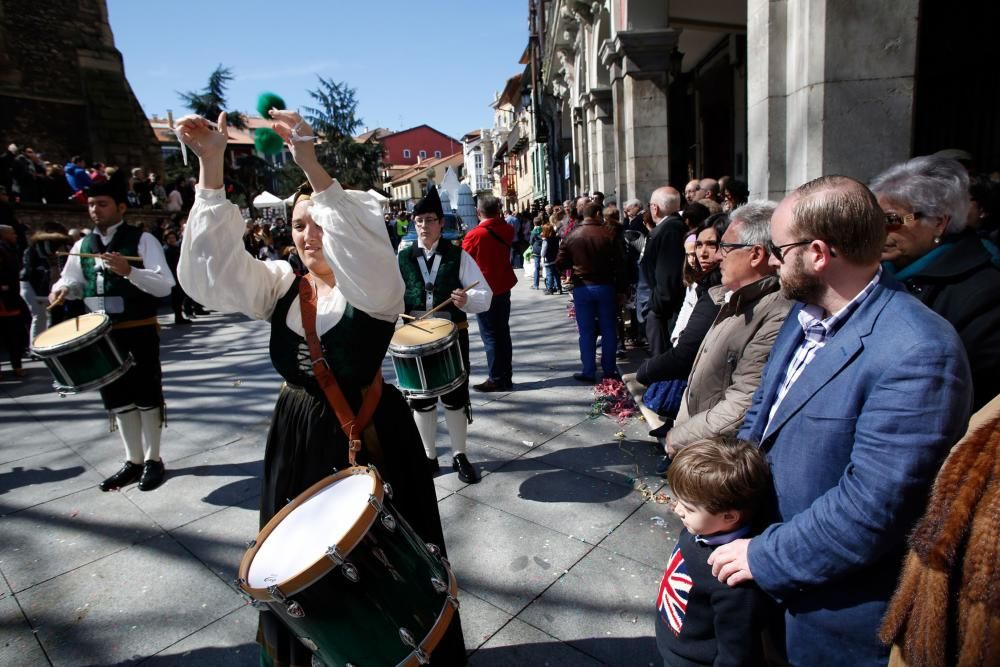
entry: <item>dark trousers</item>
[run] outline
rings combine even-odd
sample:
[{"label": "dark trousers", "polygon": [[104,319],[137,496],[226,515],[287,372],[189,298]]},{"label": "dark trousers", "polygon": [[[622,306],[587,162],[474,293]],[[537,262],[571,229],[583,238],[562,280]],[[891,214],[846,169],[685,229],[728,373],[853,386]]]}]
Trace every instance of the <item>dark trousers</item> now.
[{"label": "dark trousers", "polygon": [[655,356],[663,353],[671,347],[670,340],[669,319],[660,319],[662,318],[651,310],[646,315],[646,335],[648,342],[650,356]]},{"label": "dark trousers", "polygon": [[589,377],[596,377],[596,335],[601,334],[602,371],[605,376],[610,376],[616,373],[617,317],[616,296],[614,286],[609,284],[599,285],[579,285],[575,287],[572,294],[575,307],[579,336],[579,345],[583,374]]},{"label": "dark trousers", "polygon": [[119,329],[112,329],[111,338],[120,354],[124,357],[131,353],[134,363],[130,370],[117,380],[99,389],[106,410],[110,412],[133,405],[141,409],[149,409],[163,406],[162,375],[160,360],[160,339],[157,327],[151,325]]},{"label": "dark trousers", "polygon": [[26,349],[28,336],[23,313],[15,315],[0,317],[0,344],[5,352],[12,368],[16,370],[22,368],[22,358]]},{"label": "dark trousers", "polygon": [[486,311],[477,315],[480,334],[485,348],[489,372],[489,378],[496,383],[507,384],[512,383],[512,343],[509,325],[509,321],[511,306],[511,294],[508,292],[501,295],[494,294],[490,308]]}]

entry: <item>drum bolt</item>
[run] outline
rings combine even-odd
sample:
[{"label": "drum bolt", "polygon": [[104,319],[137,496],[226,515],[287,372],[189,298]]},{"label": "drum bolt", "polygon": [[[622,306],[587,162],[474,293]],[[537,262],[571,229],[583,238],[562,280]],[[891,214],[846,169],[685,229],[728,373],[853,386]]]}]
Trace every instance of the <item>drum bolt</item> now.
[{"label": "drum bolt", "polygon": [[275,601],[283,603],[286,601],[286,597],[282,591],[277,586],[273,585],[268,587],[268,592],[272,597]]},{"label": "drum bolt", "polygon": [[327,548],[325,552],[325,556],[337,565],[340,565],[344,563],[344,556],[338,549],[337,545],[332,545]]},{"label": "drum bolt", "polygon": [[290,616],[294,618],[303,618],[305,615],[304,609],[302,607],[298,602],[292,602],[288,603],[286,607],[286,613]]},{"label": "drum bolt", "polygon": [[371,494],[368,499],[369,504],[378,512],[382,512],[383,507],[381,501],[373,494]]},{"label": "drum bolt", "polygon": [[393,533],[396,529],[397,524],[395,518],[390,514],[386,512],[382,514],[381,519],[382,523],[387,530]]},{"label": "drum bolt", "polygon": [[440,556],[440,550],[437,545],[428,542],[425,546],[433,556]]},{"label": "drum bolt", "polygon": [[386,481],[383,485],[384,496],[391,500],[393,496],[393,491],[391,485]]},{"label": "drum bolt", "polygon": [[358,582],[360,578],[359,573],[356,567],[352,564],[346,561],[342,566],[342,572],[345,577],[350,581],[354,583]]},{"label": "drum bolt", "polygon": [[247,549],[251,549],[255,547],[257,543],[256,539],[251,539],[246,543],[246,547]]},{"label": "drum bolt", "polygon": [[447,598],[447,602],[451,604],[456,611],[460,608],[460,601],[456,597],[449,595]]},{"label": "drum bolt", "polygon": [[417,644],[413,635],[407,628],[404,627],[399,629],[399,636],[401,641],[407,646],[413,648],[417,648]]},{"label": "drum bolt", "polygon": [[440,579],[436,577],[432,577],[431,582],[432,586],[437,593],[442,593],[446,591],[448,587],[446,583]]},{"label": "drum bolt", "polygon": [[417,648],[413,654],[417,661],[421,665],[426,665],[430,664],[430,660],[427,654],[421,649]]}]

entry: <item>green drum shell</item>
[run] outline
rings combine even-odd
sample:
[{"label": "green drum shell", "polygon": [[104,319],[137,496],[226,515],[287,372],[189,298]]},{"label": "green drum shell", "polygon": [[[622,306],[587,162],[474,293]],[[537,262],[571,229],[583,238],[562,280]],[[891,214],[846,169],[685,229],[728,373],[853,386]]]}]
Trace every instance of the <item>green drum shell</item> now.
[{"label": "green drum shell", "polygon": [[425,345],[413,346],[398,346],[390,345],[389,350],[400,390],[406,396],[416,398],[430,398],[440,396],[453,390],[462,384],[467,377],[458,342],[458,334],[456,329],[449,336]]},{"label": "green drum shell", "polygon": [[[395,529],[391,531],[379,517],[360,541],[344,558],[357,570],[358,582],[351,581],[344,573],[344,566],[337,566],[302,590],[289,596],[285,603],[273,601],[264,603],[328,666],[360,665],[397,665],[409,657],[413,650],[401,640],[399,630],[406,627],[418,644],[432,631],[449,595],[436,589],[432,577],[447,585],[450,576],[447,566],[431,553],[408,524],[384,500],[383,513],[388,510],[396,521]],[[300,618],[288,614],[288,602],[298,603],[304,613]]]},{"label": "green drum shell", "polygon": [[110,337],[111,324],[109,318],[95,328],[76,338],[71,339],[59,344],[46,347],[31,346],[31,351],[42,359],[54,377],[53,387],[61,394],[73,394],[97,389],[111,383],[126,373],[131,367],[133,362],[130,354],[123,358]]}]

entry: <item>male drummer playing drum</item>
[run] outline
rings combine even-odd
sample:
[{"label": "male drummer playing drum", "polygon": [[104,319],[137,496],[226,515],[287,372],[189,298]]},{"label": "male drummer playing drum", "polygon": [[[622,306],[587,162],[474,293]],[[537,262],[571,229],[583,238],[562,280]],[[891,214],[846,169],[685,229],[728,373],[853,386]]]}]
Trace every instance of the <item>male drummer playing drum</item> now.
[{"label": "male drummer playing drum", "polygon": [[[89,310],[107,313],[112,322],[111,338],[123,356],[131,353],[135,363],[125,375],[100,389],[104,406],[113,417],[125,447],[126,459],[121,469],[100,484],[102,492],[117,489],[138,480],[141,491],[153,490],[163,482],[165,471],[159,450],[165,407],[162,386],[159,333],[156,315],[159,298],[169,295],[175,282],[168,268],[161,246],[152,235],[122,222],[127,205],[125,179],[113,178],[106,182],[90,186],[87,191],[89,213],[96,229],[74,245],[60,279],[53,286],[48,300],[53,303],[82,297]],[[142,262],[126,260],[130,256],[142,257]]]},{"label": "male drummer playing drum", "polygon": [[[405,286],[404,302],[408,314],[417,316],[451,299],[452,304],[437,311],[434,315],[452,320],[458,328],[458,339],[465,369],[469,370],[469,343],[467,315],[486,311],[491,304],[492,293],[478,266],[468,253],[442,237],[444,214],[436,187],[431,186],[426,196],[414,206],[413,215],[417,236],[417,242],[400,252],[398,259]],[[477,483],[481,477],[466,457],[466,440],[468,425],[472,421],[467,375],[465,381],[456,389],[441,396],[453,452],[452,466],[463,483]],[[436,450],[437,398],[409,398],[408,402],[412,410],[432,473],[439,470]]]}]

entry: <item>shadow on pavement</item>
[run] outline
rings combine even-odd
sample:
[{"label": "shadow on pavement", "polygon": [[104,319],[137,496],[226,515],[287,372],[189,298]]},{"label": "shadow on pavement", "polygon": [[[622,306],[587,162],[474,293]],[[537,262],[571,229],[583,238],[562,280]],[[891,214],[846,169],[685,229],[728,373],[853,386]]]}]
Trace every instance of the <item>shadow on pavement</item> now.
[{"label": "shadow on pavement", "polygon": [[81,466],[74,466],[63,469],[52,469],[48,467],[33,469],[26,469],[18,465],[8,472],[0,473],[0,496],[14,489],[34,485],[62,481],[76,477],[84,473],[85,469]]}]

